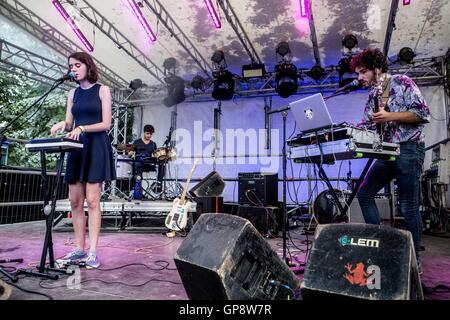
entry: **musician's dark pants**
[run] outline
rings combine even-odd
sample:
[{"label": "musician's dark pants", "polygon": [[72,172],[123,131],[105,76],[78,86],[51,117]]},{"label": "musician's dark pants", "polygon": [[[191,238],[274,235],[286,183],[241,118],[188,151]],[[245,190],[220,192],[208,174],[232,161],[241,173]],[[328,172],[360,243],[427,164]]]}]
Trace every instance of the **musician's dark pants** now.
[{"label": "musician's dark pants", "polygon": [[399,201],[400,211],[405,219],[407,229],[412,233],[417,260],[419,257],[422,229],[422,218],[419,211],[420,179],[425,154],[424,145],[413,142],[400,143],[400,154],[395,161],[377,160],[369,170],[357,194],[360,206],[366,223],[373,224],[380,224],[380,217],[374,198],[377,193],[394,178],[396,178]]}]

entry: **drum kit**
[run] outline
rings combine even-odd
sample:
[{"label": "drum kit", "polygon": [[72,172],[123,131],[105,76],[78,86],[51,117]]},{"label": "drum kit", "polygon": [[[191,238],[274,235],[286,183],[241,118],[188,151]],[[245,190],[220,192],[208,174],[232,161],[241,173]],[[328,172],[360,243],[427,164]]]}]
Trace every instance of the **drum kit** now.
[{"label": "drum kit", "polygon": [[[117,151],[116,162],[116,174],[118,180],[129,180],[131,186],[131,182],[134,177],[136,163],[142,163],[143,167],[143,172],[158,171],[163,171],[160,173],[158,172],[157,176],[163,180],[166,165],[171,161],[176,159],[176,150],[165,147],[156,148],[151,157],[146,157],[136,156],[136,154],[130,155],[130,153],[136,151],[136,145],[132,144],[115,144],[114,147]],[[142,188],[142,190],[150,199],[157,199],[163,197],[164,191],[164,181],[155,181],[155,182],[148,184],[146,188]],[[134,199],[136,194],[136,190],[133,191]]]}]

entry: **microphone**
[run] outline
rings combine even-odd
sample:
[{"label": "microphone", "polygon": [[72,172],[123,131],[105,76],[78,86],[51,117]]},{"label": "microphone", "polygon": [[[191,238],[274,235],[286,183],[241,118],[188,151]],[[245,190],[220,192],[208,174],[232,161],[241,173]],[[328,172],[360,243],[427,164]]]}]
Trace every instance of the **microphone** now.
[{"label": "microphone", "polygon": [[68,80],[73,81],[75,79],[76,75],[74,72],[71,71],[67,73],[67,74],[62,77],[56,80],[59,81],[64,81]]},{"label": "microphone", "polygon": [[335,91],[334,93],[340,92],[349,89],[358,89],[360,87],[360,83],[358,79],[354,79],[353,81],[342,87]]}]

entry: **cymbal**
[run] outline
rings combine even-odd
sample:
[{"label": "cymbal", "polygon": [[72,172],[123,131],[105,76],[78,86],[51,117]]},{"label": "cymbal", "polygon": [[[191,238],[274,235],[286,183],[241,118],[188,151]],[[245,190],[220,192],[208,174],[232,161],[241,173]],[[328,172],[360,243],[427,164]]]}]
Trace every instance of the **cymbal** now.
[{"label": "cymbal", "polygon": [[127,151],[127,152],[131,151],[135,151],[136,147],[136,145],[130,144],[115,144],[114,146],[117,150],[122,151]]}]

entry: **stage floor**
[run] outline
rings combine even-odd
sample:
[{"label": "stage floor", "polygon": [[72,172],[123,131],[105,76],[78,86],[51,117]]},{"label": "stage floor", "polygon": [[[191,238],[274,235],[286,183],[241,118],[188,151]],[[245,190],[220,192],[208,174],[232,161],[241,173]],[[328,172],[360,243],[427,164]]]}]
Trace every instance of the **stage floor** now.
[{"label": "stage floor", "polygon": [[[170,239],[161,233],[136,233],[115,231],[102,233],[99,244],[98,253],[102,266],[96,270],[81,269],[81,282],[78,287],[76,280],[70,276],[64,276],[56,281],[21,275],[17,285],[24,289],[39,292],[50,296],[57,300],[107,300],[111,299],[142,300],[188,300],[187,296],[173,260],[173,256],[184,238],[179,236]],[[43,242],[45,226],[43,221],[0,225],[0,260],[7,259],[24,258],[23,264],[10,263],[2,265],[20,268],[29,268],[35,266],[40,258]],[[424,286],[430,288],[440,284],[450,286],[450,238],[424,235],[423,242],[426,250],[421,253],[424,272],[422,279]],[[53,232],[55,257],[60,257],[75,247],[73,232]],[[290,243],[291,254],[296,256],[298,261],[303,261],[305,254],[298,249],[306,249],[305,238],[300,229],[293,229],[290,234],[297,248]],[[10,300],[24,300],[49,299],[46,297],[29,293],[13,288]],[[282,238],[266,239],[281,258],[283,250]],[[425,294],[428,300],[439,300],[450,299],[450,293],[441,293]]]}]

